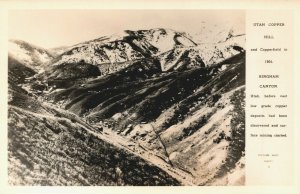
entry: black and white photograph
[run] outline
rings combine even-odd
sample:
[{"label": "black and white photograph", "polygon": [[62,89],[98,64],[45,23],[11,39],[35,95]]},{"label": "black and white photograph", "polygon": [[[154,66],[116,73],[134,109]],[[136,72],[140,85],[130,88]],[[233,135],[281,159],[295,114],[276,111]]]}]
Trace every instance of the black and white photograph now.
[{"label": "black and white photograph", "polygon": [[12,186],[200,186],[216,186],[245,185],[245,116],[245,59],[246,51],[245,10],[219,10],[213,9],[187,10],[103,10],[49,9],[41,10],[17,9],[8,11],[8,132],[7,136],[8,166],[8,184]]}]

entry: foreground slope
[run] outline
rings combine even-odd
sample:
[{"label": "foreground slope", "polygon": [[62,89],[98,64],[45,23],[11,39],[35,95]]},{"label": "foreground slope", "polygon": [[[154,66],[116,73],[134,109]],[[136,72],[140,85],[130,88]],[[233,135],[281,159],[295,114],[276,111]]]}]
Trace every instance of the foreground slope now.
[{"label": "foreground slope", "polygon": [[123,148],[111,144],[105,141],[101,138],[101,134],[95,132],[94,128],[91,127],[74,115],[46,104],[42,104],[33,97],[29,97],[26,91],[12,84],[9,91],[8,130],[8,158],[9,162],[8,171],[10,185],[179,185],[180,183],[159,168]]}]

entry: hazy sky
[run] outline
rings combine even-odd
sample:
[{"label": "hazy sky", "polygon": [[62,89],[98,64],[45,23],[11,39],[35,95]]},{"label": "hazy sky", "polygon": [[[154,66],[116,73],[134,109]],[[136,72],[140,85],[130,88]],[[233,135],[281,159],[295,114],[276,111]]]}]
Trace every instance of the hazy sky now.
[{"label": "hazy sky", "polygon": [[184,31],[190,33],[195,33],[199,31],[201,25],[206,21],[206,25],[236,25],[244,22],[244,11],[204,10],[13,10],[9,12],[9,38],[20,39],[45,48],[49,48],[72,45],[85,41],[97,38],[106,35],[110,35],[127,30],[132,30],[156,28],[162,27],[180,31]]}]

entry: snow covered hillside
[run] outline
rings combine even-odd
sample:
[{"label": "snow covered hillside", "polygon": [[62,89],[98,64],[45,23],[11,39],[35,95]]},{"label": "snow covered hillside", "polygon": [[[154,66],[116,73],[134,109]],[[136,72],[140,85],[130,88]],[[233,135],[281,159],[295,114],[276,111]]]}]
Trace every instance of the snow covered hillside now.
[{"label": "snow covered hillside", "polygon": [[42,70],[43,68],[42,66],[46,64],[51,60],[53,59],[53,55],[47,50],[37,46],[31,44],[21,40],[9,40],[9,45],[8,52],[9,50],[9,55],[28,67],[38,71]]},{"label": "snow covered hillside", "polygon": [[[134,61],[151,57],[160,60],[162,71],[168,70],[172,67],[178,68],[186,63],[181,61],[183,57],[187,62],[191,61],[195,67],[208,66],[214,63],[219,62],[236,54],[237,54],[243,50],[244,46],[245,37],[243,36],[236,37],[227,34],[227,38],[222,42],[202,43],[198,44],[193,41],[191,36],[186,33],[173,31],[175,30],[158,28],[158,29],[143,30],[133,31],[127,30],[122,33],[110,36],[106,36],[93,40],[78,44],[73,46],[52,61],[52,65],[57,66],[68,63],[78,63],[83,61],[86,63],[98,66],[102,75],[113,73],[132,65]],[[49,68],[51,72],[51,65]]]}]

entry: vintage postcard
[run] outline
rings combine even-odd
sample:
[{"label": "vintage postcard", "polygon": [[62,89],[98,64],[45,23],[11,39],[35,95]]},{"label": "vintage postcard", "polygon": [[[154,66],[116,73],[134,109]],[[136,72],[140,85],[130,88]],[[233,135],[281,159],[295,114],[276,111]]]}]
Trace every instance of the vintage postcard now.
[{"label": "vintage postcard", "polygon": [[[292,1],[274,3],[274,8],[267,9],[264,3],[257,2],[248,8],[233,1],[223,8],[207,2],[176,2],[168,7],[168,3],[126,2],[113,3],[96,1],[88,3],[65,1],[56,4],[49,2],[3,2],[1,17],[4,27],[1,33],[1,61],[5,62],[2,73],[5,80],[1,86],[3,105],[4,146],[3,151],[3,191],[12,193],[25,192],[80,192],[70,186],[94,186],[90,187],[77,187],[83,192],[123,192],[122,188],[129,192],[169,192],[173,191],[190,193],[209,192],[228,192],[299,193],[299,137],[297,117],[299,113],[296,90],[298,77],[295,73],[299,59],[296,54],[299,49],[296,45],[299,29],[299,4]],[[65,186],[61,187],[43,187],[39,186]],[[155,186],[180,186],[176,187],[159,187]]]}]

